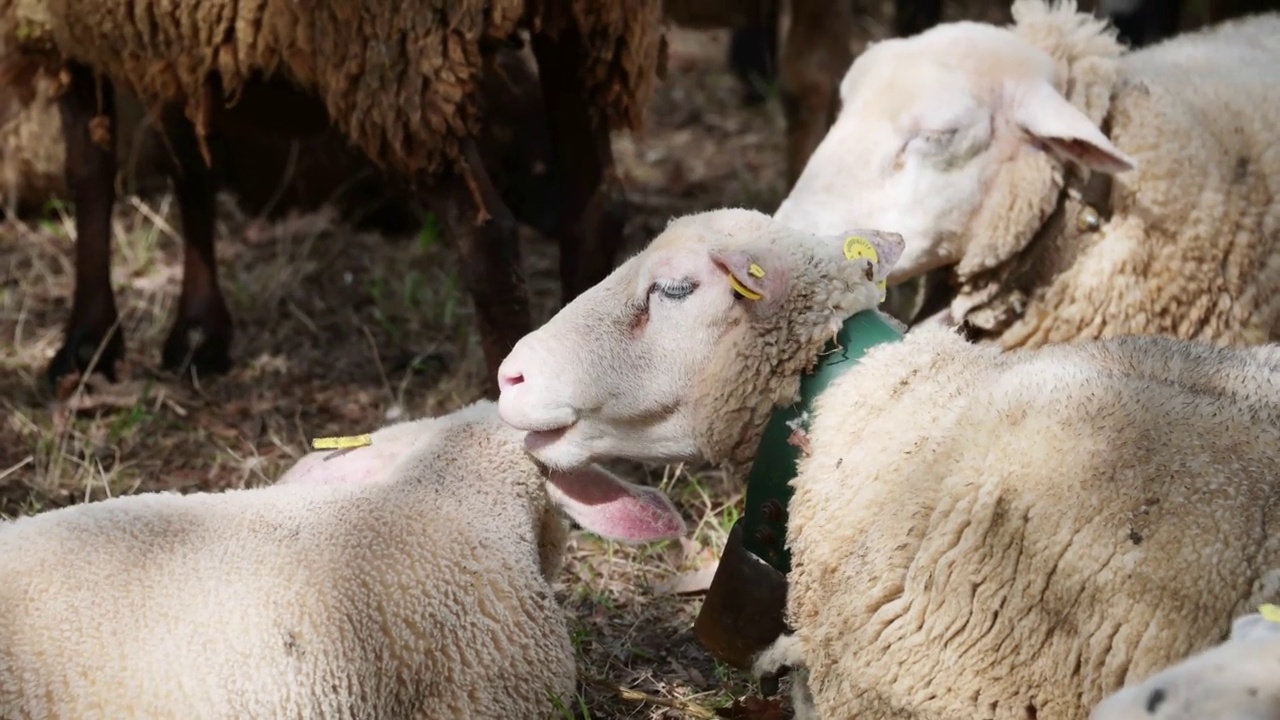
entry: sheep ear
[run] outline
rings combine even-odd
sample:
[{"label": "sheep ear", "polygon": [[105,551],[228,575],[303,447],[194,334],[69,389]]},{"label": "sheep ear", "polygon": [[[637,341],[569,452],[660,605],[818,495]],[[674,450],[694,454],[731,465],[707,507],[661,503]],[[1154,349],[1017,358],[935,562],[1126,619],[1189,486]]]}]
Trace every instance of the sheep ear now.
[{"label": "sheep ear", "polygon": [[867,259],[870,263],[871,276],[866,279],[876,281],[884,295],[885,281],[893,267],[903,254],[905,247],[905,242],[902,236],[898,233],[862,228],[850,230],[840,236],[843,255],[848,260]]},{"label": "sheep ear", "polygon": [[1113,144],[1092,121],[1047,82],[1038,81],[1024,89],[1017,97],[1013,112],[1015,123],[1029,135],[1045,145],[1054,153],[1094,171],[1112,174],[1137,169],[1137,162]]},{"label": "sheep ear", "polygon": [[789,276],[788,268],[778,262],[773,262],[741,249],[727,250],[711,249],[710,254],[711,261],[724,276],[727,284],[737,296],[760,303],[764,307],[774,307],[786,294],[789,288]]},{"label": "sheep ear", "polygon": [[685,522],[669,499],[660,490],[628,483],[598,466],[592,465],[570,471],[553,471],[549,474],[547,488],[551,500],[583,528],[606,538],[628,542],[648,542],[682,537],[686,530]]}]

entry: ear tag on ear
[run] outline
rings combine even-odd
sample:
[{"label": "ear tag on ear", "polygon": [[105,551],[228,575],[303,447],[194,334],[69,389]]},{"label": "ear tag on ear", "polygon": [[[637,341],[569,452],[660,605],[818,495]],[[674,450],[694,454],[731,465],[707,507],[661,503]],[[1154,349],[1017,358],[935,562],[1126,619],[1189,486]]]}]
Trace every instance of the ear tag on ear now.
[{"label": "ear tag on ear", "polygon": [[340,436],[316,438],[312,440],[311,445],[313,450],[336,449],[344,449],[361,447],[371,445],[371,434],[362,434],[353,436]]},{"label": "ear tag on ear", "polygon": [[[728,276],[730,284],[737,293],[750,300],[760,300],[764,296],[749,289],[745,286],[730,272]],[[758,264],[751,263],[748,269],[748,273],[757,278],[765,276],[765,272]]]},{"label": "ear tag on ear", "polygon": [[1280,606],[1270,603],[1259,606],[1258,610],[1261,616],[1267,621],[1280,623]]},{"label": "ear tag on ear", "polygon": [[[867,259],[871,261],[873,265],[879,261],[878,253],[873,245],[867,239],[857,236],[851,236],[845,240],[843,251],[848,260]],[[887,295],[887,281],[881,280],[876,284],[880,291],[880,301],[884,301]]]}]

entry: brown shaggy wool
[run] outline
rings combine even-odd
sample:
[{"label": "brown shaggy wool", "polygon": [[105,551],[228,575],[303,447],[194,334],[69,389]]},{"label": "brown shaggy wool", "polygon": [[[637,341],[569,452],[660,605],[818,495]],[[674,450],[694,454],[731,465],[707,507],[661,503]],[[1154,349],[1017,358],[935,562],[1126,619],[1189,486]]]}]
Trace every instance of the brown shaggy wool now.
[{"label": "brown shaggy wool", "polygon": [[662,50],[661,0],[638,0],[624,4],[590,0],[500,0],[488,2],[413,0],[376,6],[308,0],[202,0],[195,11],[176,13],[172,2],[149,0],[104,3],[91,0],[0,0],[0,53],[11,77],[22,74],[11,69],[37,54],[54,61],[69,58],[94,68],[156,108],[171,101],[181,103],[202,137],[207,132],[214,109],[206,80],[215,73],[230,105],[253,80],[278,76],[317,96],[338,128],[379,166],[411,179],[426,177],[458,159],[461,139],[477,134],[479,114],[477,102],[482,46],[504,40],[520,28],[553,36],[568,28],[577,28],[587,45],[586,84],[598,119],[613,129],[636,129],[652,89]]}]

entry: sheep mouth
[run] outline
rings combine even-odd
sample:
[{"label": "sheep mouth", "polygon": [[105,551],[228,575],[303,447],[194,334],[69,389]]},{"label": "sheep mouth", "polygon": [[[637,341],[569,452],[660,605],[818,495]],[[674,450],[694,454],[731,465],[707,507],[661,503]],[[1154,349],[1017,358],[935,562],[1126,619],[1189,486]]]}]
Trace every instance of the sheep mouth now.
[{"label": "sheep mouth", "polygon": [[576,423],[573,423],[556,428],[541,430],[533,430],[526,433],[524,440],[524,451],[534,454],[551,446],[560,441],[564,436]]}]

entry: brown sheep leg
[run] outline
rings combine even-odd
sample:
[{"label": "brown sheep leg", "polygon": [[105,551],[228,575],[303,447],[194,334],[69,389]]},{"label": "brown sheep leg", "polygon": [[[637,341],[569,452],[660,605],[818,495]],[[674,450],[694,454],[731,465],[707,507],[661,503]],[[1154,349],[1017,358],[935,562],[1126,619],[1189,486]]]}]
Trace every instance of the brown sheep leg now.
[{"label": "brown sheep leg", "polygon": [[124,354],[123,330],[116,326],[118,318],[110,277],[111,247],[111,218],[115,197],[114,183],[116,172],[114,87],[106,78],[96,79],[88,67],[70,62],[66,68],[69,82],[58,101],[65,142],[65,176],[73,204],[76,233],[74,298],[62,345],[51,361],[46,372],[48,380],[55,390],[63,378],[87,370],[99,347],[105,345],[94,367],[112,382],[117,380],[115,364]]},{"label": "brown sheep leg", "polygon": [[751,3],[747,22],[732,32],[729,50],[729,65],[744,87],[744,102],[749,106],[761,104],[767,100],[766,91],[777,75],[780,0],[756,0]]},{"label": "brown sheep leg", "polygon": [[182,289],[171,330],[163,346],[162,361],[164,368],[179,373],[193,369],[201,376],[225,373],[231,366],[229,350],[233,333],[233,323],[218,283],[214,249],[216,180],[200,151],[194,128],[178,106],[165,109],[163,127],[173,153],[172,177],[181,218],[184,241],[184,261]]},{"label": "brown sheep leg", "polygon": [[779,89],[787,126],[787,156],[786,181],[788,190],[794,185],[810,156],[821,141],[834,120],[838,107],[838,88],[841,79],[854,59],[850,46],[854,22],[853,7],[849,0],[793,0],[791,23],[781,56]]},{"label": "brown sheep leg", "polygon": [[581,37],[574,31],[566,28],[555,39],[539,34],[533,37],[532,46],[538,65],[556,173],[562,184],[561,204],[557,216],[557,233],[560,243],[561,303],[566,304],[610,274],[620,245],[627,212],[625,198],[616,175],[608,128],[594,119],[587,90],[580,79],[586,56]]},{"label": "brown sheep leg", "polygon": [[500,364],[518,340],[531,330],[530,313],[521,263],[517,222],[492,184],[474,142],[469,140],[463,143],[463,164],[457,173],[448,173],[428,184],[421,196],[424,203],[438,218],[457,251],[464,281],[475,306],[488,373],[486,396],[495,400],[498,394],[497,373]]}]

